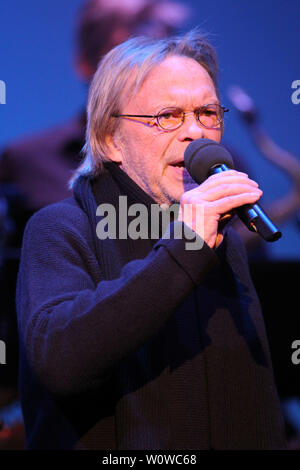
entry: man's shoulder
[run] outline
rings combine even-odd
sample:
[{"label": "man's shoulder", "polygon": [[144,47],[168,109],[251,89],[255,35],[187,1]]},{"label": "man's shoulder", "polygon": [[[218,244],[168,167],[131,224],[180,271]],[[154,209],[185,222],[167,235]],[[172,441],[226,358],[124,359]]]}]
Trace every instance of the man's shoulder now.
[{"label": "man's shoulder", "polygon": [[33,230],[38,231],[51,229],[52,233],[59,230],[76,232],[81,233],[83,232],[88,233],[89,226],[87,214],[80,207],[74,197],[70,197],[58,202],[46,206],[34,213],[27,223],[25,231],[30,232]]}]

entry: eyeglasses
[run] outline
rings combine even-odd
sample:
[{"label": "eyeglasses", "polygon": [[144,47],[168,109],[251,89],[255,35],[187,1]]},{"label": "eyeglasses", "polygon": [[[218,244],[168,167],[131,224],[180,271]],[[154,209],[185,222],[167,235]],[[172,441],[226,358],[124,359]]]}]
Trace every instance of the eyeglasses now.
[{"label": "eyeglasses", "polygon": [[215,128],[219,128],[223,120],[224,113],[230,110],[218,104],[208,104],[196,109],[192,112],[184,112],[181,108],[175,107],[169,107],[162,110],[156,115],[143,115],[121,114],[113,114],[112,117],[119,118],[119,117],[148,118],[155,119],[158,126],[162,129],[168,131],[174,130],[180,127],[183,123],[186,115],[193,114],[199,123],[206,128],[214,129]]}]

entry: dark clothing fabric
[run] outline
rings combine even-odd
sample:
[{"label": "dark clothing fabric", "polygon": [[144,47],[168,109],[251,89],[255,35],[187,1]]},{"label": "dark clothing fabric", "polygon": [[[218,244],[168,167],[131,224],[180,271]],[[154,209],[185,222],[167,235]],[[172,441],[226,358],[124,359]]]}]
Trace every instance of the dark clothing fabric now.
[{"label": "dark clothing fabric", "polygon": [[4,340],[7,346],[7,366],[1,370],[1,385],[17,387],[18,363],[18,338],[16,324],[15,299],[15,291],[23,233],[26,223],[35,211],[47,205],[71,196],[73,192],[68,189],[68,183],[73,171],[77,168],[80,158],[80,151],[84,145],[85,123],[85,112],[77,115],[65,123],[19,141],[4,149],[0,156],[0,201],[2,201],[2,211],[0,223],[0,300],[1,304],[0,319],[0,338]]},{"label": "dark clothing fabric", "polygon": [[113,204],[118,215],[119,195],[128,195],[128,203],[143,202],[148,208],[153,201],[114,164],[109,164],[104,174],[95,179],[81,177],[75,186],[74,197],[42,209],[31,218],[25,231],[17,291],[17,304],[21,352],[20,385],[28,448],[83,449],[265,449],[285,447],[283,425],[259,303],[249,275],[245,251],[242,244],[232,229],[228,230],[223,242],[216,251],[205,245],[198,251],[185,250],[187,239],[176,239],[171,232],[179,222],[171,222],[170,238],[165,235],[158,240],[107,239],[99,240],[96,235],[97,222],[96,209],[100,203]]},{"label": "dark clothing fabric", "polygon": [[[7,203],[8,212],[6,221],[7,233],[1,238],[0,259],[4,261],[0,267],[0,298],[1,302],[0,323],[0,337],[7,343],[8,358],[6,367],[1,371],[1,383],[16,386],[18,362],[18,343],[16,325],[15,300],[15,289],[23,234],[26,223],[33,213],[41,208],[71,196],[73,192],[68,189],[68,182],[73,172],[78,166],[81,156],[80,152],[85,142],[85,135],[86,117],[84,111],[66,122],[32,136],[27,137],[5,148],[0,157],[0,200],[3,196]],[[4,228],[0,226],[0,233]]]}]

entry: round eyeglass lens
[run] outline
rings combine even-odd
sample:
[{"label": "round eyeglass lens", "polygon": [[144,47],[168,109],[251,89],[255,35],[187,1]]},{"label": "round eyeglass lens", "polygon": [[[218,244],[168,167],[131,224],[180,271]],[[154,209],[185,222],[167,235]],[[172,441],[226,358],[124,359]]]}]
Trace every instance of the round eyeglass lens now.
[{"label": "round eyeglass lens", "polygon": [[160,126],[164,129],[169,130],[175,129],[181,125],[183,118],[183,111],[179,108],[168,108],[161,111],[158,116],[158,122]]},{"label": "round eyeglass lens", "polygon": [[198,118],[201,124],[206,127],[211,128],[218,127],[222,119],[222,112],[221,108],[217,105],[212,105],[206,106],[198,110]]}]

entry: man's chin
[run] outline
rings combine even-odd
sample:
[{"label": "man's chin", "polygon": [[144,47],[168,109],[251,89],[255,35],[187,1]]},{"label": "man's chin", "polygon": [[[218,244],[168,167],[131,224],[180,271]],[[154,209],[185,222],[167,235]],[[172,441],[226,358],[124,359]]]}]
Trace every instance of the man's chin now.
[{"label": "man's chin", "polygon": [[167,199],[169,205],[179,203],[181,198],[182,194],[193,189],[199,185],[191,177],[186,170],[185,170],[181,178],[175,178],[169,177],[164,180],[164,185],[161,185],[161,188],[163,196],[163,200],[166,201]]},{"label": "man's chin", "polygon": [[194,181],[191,181],[184,184],[184,187],[178,188],[177,192],[176,190],[175,192],[174,189],[172,191],[168,192],[167,196],[170,204],[175,204],[180,202],[180,199],[182,195],[186,192],[191,190],[198,186]]}]

